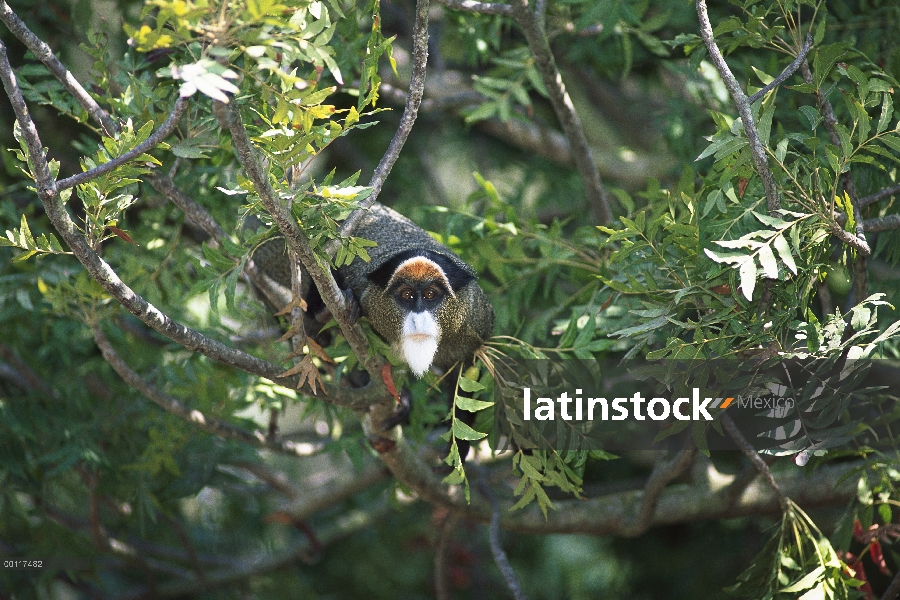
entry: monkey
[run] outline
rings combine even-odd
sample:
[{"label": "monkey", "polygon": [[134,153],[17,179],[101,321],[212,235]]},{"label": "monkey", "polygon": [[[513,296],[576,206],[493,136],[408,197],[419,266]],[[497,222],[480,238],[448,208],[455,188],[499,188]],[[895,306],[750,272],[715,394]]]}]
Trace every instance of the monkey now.
[{"label": "monkey", "polygon": [[[390,208],[376,203],[365,212],[353,232],[353,236],[374,241],[378,245],[368,250],[371,260],[367,262],[358,257],[334,271],[336,282],[359,308],[359,313],[367,318],[375,332],[391,346],[392,352],[408,366],[413,375],[420,378],[432,368],[444,372],[458,364],[464,367],[473,362],[474,353],[493,334],[494,314],[492,305],[478,283],[475,271],[450,250],[408,219]],[[283,238],[276,238],[260,246],[253,254],[253,259],[264,272],[282,286],[290,289],[290,271]],[[307,304],[307,324],[312,327],[329,318],[319,294],[309,277],[303,276],[302,293]]]}]

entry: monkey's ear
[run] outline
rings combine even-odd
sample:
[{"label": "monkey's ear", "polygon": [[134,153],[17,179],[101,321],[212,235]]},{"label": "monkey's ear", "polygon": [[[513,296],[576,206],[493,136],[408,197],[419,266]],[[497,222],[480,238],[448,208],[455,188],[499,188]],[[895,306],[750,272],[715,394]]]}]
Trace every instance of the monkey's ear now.
[{"label": "monkey's ear", "polygon": [[435,263],[443,272],[451,289],[454,294],[463,287],[476,279],[474,274],[447,256],[433,251],[419,248],[413,248],[394,255],[367,276],[370,281],[382,289],[386,288],[397,269],[401,264],[412,258],[423,257]]}]

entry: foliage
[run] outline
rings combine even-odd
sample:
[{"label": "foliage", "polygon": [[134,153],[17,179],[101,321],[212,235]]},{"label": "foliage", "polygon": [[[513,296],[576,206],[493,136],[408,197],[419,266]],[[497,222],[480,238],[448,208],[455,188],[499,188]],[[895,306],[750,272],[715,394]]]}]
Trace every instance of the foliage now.
[{"label": "foliage", "polygon": [[[615,223],[587,224],[581,186],[566,166],[474,133],[515,122],[555,127],[535,56],[509,18],[447,11],[433,52],[467,75],[480,99],[438,120],[424,113],[381,199],[416,217],[475,268],[495,307],[497,334],[469,370],[396,381],[417,398],[402,442],[442,451],[443,491],[461,488],[464,501],[479,504],[469,480],[492,475],[464,450],[501,446],[493,425],[503,366],[530,359],[646,358],[670,365],[736,359],[743,367],[716,375],[732,382],[790,358],[832,369],[796,387],[802,435],[776,451],[812,468],[834,458],[862,465],[847,475],[858,491],[831,540],[793,503],[755,559],[735,559],[748,567],[728,592],[748,598],[853,597],[866,581],[862,558],[890,544],[897,490],[895,389],[854,392],[864,373],[843,362],[900,356],[897,276],[875,279],[876,268],[896,274],[900,245],[897,232],[869,230],[871,278],[861,291],[849,285],[826,297],[837,273],[859,278],[860,251],[835,237],[898,214],[888,198],[856,210],[842,178],[850,172],[861,197],[895,185],[900,139],[893,95],[900,72],[899,50],[872,21],[897,22],[897,8],[866,3],[857,14],[813,2],[745,2],[713,14],[717,41],[748,94],[768,83],[792,60],[808,30],[814,37],[809,83],[796,75],[751,106],[780,198],[780,208],[768,207],[746,134],[697,35],[692,6],[658,2],[552,2],[543,21],[579,111],[603,94],[597,73],[617,81],[615,113],[621,140],[652,127],[652,141],[617,146],[609,155],[688,157],[693,165],[642,176],[642,183],[604,180],[617,202]],[[317,594],[384,596],[431,594],[430,557],[397,562],[395,550],[430,546],[429,514],[407,502],[416,489],[376,483],[362,495],[296,522],[269,492],[259,468],[285,471],[308,487],[381,469],[358,414],[332,404],[334,398],[285,387],[221,364],[160,337],[122,309],[58,239],[34,195],[33,160],[19,130],[4,154],[4,200],[0,207],[0,375],[0,549],[39,557],[60,549],[112,563],[106,585],[119,594],[146,585],[140,570],[171,560],[161,588],[198,571],[224,578],[251,557],[276,555],[295,565],[323,541],[323,564],[296,575],[259,570],[225,596],[264,590],[273,598]],[[396,85],[405,65],[382,28],[391,17],[377,2],[153,0],[124,27],[129,45],[123,56],[116,31],[85,33],[90,94],[121,128],[106,137],[62,84],[30,57],[15,72],[49,150],[52,175],[100,168],[139,146],[169,117],[176,98],[191,98],[174,137],[61,195],[79,231],[130,288],[179,323],[337,389],[360,362],[333,326],[294,349],[280,333],[298,334],[296,323],[263,305],[245,277],[255,251],[278,233],[254,183],[241,168],[212,101],[235,106],[265,169],[264,177],[301,227],[321,267],[367,260],[371,241],[339,234],[341,223],[372,191],[359,180],[371,167],[365,152],[385,145],[395,116],[386,111],[381,78]],[[599,487],[646,475],[648,470],[602,450],[513,448],[499,459],[510,486],[510,520],[534,510],[548,522]],[[585,569],[555,572],[561,596],[592,597],[613,589],[621,597],[651,597],[659,591],[642,587],[655,568],[642,548],[613,554],[604,542],[549,539],[517,549],[520,571],[544,573],[547,551],[594,553],[622,571],[591,579],[598,559],[579,558]],[[99,355],[90,327],[100,327],[135,373],[192,411],[192,421],[179,420],[152,405]],[[458,588],[471,576],[470,598],[500,587],[498,574],[486,571],[486,543],[456,540]],[[197,428],[214,420],[253,432],[263,441],[287,436],[312,457],[273,456]],[[226,231],[215,240],[148,185],[148,175],[165,174]],[[53,575],[3,574],[0,587],[49,586]],[[728,462],[707,450],[714,429],[697,426],[692,438],[719,468]],[[583,117],[602,160],[602,122]],[[710,550],[680,539],[676,554],[697,556]],[[390,349],[363,323],[374,352],[390,356]],[[713,593],[682,581],[681,598]],[[651,100],[631,108],[627,93],[634,87]],[[737,535],[720,554],[737,557],[742,545]],[[351,537],[363,527],[377,527],[378,539]],[[817,97],[831,99],[837,120],[833,124]],[[47,110],[65,118],[56,138]],[[811,381],[827,383],[835,393],[823,399]],[[747,523],[743,535],[768,525],[763,518]],[[390,8],[409,17],[413,7],[403,1]],[[671,368],[657,379],[671,385]],[[290,501],[304,500],[295,484]]]}]

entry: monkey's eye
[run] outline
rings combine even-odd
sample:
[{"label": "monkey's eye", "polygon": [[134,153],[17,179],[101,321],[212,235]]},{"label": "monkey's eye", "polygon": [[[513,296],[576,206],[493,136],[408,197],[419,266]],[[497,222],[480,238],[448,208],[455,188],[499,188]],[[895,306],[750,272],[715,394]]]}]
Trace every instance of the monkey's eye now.
[{"label": "monkey's eye", "polygon": [[426,300],[434,300],[438,295],[438,291],[433,287],[426,287],[423,291],[423,298]]},{"label": "monkey's eye", "polygon": [[415,294],[413,290],[409,287],[405,287],[400,290],[399,295],[400,299],[408,301],[411,301],[415,299]]}]

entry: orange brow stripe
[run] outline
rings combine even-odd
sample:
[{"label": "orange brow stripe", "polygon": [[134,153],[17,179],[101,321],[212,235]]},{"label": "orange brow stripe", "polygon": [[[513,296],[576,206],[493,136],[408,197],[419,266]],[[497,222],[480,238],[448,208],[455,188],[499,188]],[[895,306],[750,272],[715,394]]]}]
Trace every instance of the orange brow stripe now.
[{"label": "orange brow stripe", "polygon": [[429,259],[424,257],[413,257],[400,264],[393,274],[387,286],[391,285],[399,278],[408,279],[414,281],[440,280],[451,294],[453,294],[452,289],[443,271],[436,263]]}]

